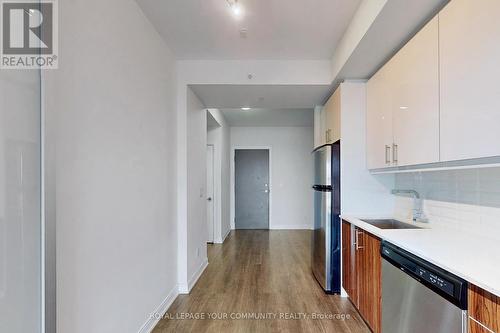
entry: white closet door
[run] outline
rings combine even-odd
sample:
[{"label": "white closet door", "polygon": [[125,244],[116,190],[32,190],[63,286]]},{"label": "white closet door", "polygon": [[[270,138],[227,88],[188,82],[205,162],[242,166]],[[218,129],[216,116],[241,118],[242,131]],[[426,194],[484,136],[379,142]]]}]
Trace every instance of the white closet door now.
[{"label": "white closet door", "polygon": [[39,70],[0,70],[0,251],[0,332],[19,333],[36,333],[42,331],[42,249],[41,200],[41,157],[40,81]]}]

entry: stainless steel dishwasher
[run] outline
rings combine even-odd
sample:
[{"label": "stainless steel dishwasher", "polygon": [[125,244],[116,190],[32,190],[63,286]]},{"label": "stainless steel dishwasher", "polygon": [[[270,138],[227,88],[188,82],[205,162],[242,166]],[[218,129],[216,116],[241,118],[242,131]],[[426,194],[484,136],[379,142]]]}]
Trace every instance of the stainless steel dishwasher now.
[{"label": "stainless steel dishwasher", "polygon": [[382,333],[422,333],[426,332],[439,333],[467,333],[467,282],[460,278],[412,254],[384,241],[381,246],[382,262]]}]

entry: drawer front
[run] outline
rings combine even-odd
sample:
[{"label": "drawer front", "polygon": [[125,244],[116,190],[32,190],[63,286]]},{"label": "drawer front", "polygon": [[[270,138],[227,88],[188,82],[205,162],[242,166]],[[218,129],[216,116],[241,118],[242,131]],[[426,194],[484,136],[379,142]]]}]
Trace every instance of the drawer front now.
[{"label": "drawer front", "polygon": [[[468,304],[468,311],[469,315],[473,320],[469,320],[469,326],[475,328],[480,324],[474,323],[478,325],[473,325],[470,323],[476,321],[489,329],[489,332],[500,333],[500,298],[474,285],[469,285]],[[483,331],[470,328],[470,332],[483,332]],[[477,329],[481,329],[478,326]]]},{"label": "drawer front", "polygon": [[496,333],[486,328],[477,322],[470,318],[469,317],[468,324],[468,333]]}]

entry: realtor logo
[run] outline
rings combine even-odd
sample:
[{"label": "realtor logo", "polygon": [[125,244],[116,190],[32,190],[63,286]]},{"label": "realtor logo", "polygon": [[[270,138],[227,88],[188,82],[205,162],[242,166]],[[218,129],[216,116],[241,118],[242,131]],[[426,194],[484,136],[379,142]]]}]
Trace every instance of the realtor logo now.
[{"label": "realtor logo", "polygon": [[41,68],[46,69],[57,68],[57,4],[55,0],[27,1],[23,1],[1,0],[1,8],[2,30],[1,35],[2,39],[1,44],[1,59],[0,68],[25,69]]}]

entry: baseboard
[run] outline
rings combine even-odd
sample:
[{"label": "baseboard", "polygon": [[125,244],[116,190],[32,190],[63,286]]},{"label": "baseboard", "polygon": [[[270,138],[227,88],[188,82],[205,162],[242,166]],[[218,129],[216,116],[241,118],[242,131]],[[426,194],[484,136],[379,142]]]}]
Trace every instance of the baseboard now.
[{"label": "baseboard", "polygon": [[213,242],[216,244],[224,244],[224,241],[225,243],[227,237],[231,231],[231,228],[229,228],[226,233],[222,238],[218,238]]},{"label": "baseboard", "polygon": [[201,263],[199,267],[188,281],[187,285],[184,283],[180,283],[178,286],[178,292],[181,294],[189,294],[192,289],[208,265],[208,258],[204,258],[206,259]]},{"label": "baseboard", "polygon": [[178,293],[181,294],[189,294],[189,290],[188,285],[187,283],[179,283],[178,286]]},{"label": "baseboard", "polygon": [[313,230],[313,227],[310,225],[279,225],[277,226],[272,226],[271,225],[270,230]]},{"label": "baseboard", "polygon": [[158,307],[152,312],[146,322],[142,326],[137,333],[150,333],[154,328],[167,311],[174,301],[179,294],[177,284],[168,294]]},{"label": "baseboard", "polygon": [[222,242],[224,242],[230,233],[231,231],[231,229],[229,228],[223,238]]}]

